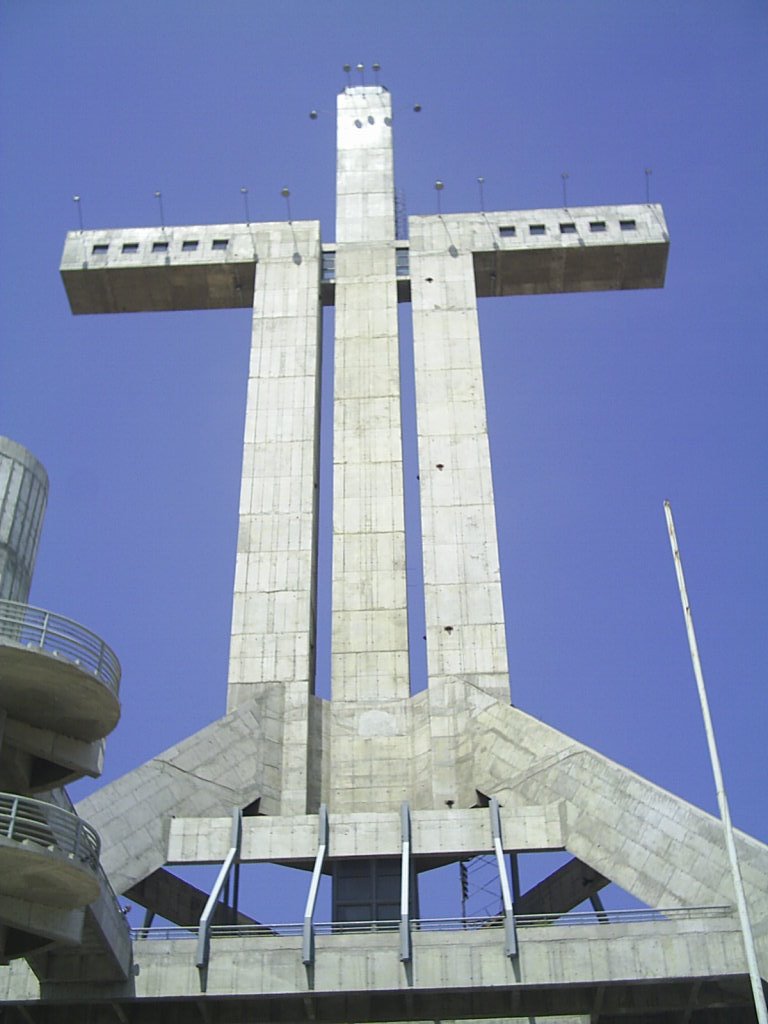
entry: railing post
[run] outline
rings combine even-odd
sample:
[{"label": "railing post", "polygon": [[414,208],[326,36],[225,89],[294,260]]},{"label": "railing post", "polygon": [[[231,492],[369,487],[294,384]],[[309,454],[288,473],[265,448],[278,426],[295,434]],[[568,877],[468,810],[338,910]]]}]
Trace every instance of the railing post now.
[{"label": "railing post", "polygon": [[320,805],[318,819],[319,830],[318,839],[318,846],[304,915],[302,941],[302,961],[306,968],[314,964],[315,955],[314,932],[313,920],[322,872],[323,865],[328,851],[329,838],[328,812],[326,803]]},{"label": "railing post", "polygon": [[80,846],[82,831],[82,819],[78,816],[76,820],[74,835],[74,849],[73,851],[76,857],[81,860],[83,859],[80,852]]},{"label": "railing post", "polygon": [[15,796],[12,801],[8,829],[8,838],[13,840],[14,836],[15,823],[17,817],[19,797]]},{"label": "railing post", "polygon": [[403,802],[401,806],[401,881],[399,934],[400,938],[400,961],[404,963],[410,962],[412,958],[411,921],[410,906],[411,884],[410,874],[411,870],[411,826],[409,806],[408,802]]},{"label": "railing post", "polygon": [[231,846],[215,882],[207,901],[199,922],[196,956],[196,965],[200,973],[201,988],[205,992],[207,985],[207,971],[210,955],[210,930],[215,912],[216,904],[233,865],[239,860],[242,835],[242,811],[238,808],[233,811],[231,839]]},{"label": "railing post", "polygon": [[505,934],[505,954],[511,958],[517,956],[518,952],[513,906],[506,864],[504,856],[499,803],[496,798],[492,797],[489,805],[492,837],[499,875],[502,897]]},{"label": "railing post", "polygon": [[39,645],[41,649],[44,649],[45,642],[48,626],[49,617],[50,613],[46,610],[44,613]]}]

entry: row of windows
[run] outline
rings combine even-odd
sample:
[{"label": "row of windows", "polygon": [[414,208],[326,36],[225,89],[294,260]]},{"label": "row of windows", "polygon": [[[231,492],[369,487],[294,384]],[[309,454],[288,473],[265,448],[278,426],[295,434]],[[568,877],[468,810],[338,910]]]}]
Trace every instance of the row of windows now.
[{"label": "row of windows", "polygon": [[[591,233],[603,233],[607,231],[607,225],[604,220],[589,221],[589,229]],[[543,224],[528,224],[529,235],[537,236],[547,235],[547,226]],[[561,235],[576,234],[577,230],[576,224],[572,222],[559,223],[559,230]],[[637,229],[636,219],[623,219],[618,222],[621,231],[633,231]],[[500,226],[499,231],[501,237],[514,237],[518,234],[516,226]]]},{"label": "row of windows", "polygon": [[[168,252],[170,248],[170,242],[166,240],[159,240],[152,243],[152,253]],[[200,246],[199,240],[192,239],[182,241],[181,250],[185,252],[197,251]],[[122,254],[134,254],[139,252],[139,242],[123,242],[121,249]],[[228,249],[229,239],[213,239],[211,245],[211,249],[217,251],[223,251]],[[110,247],[108,243],[95,243],[92,248],[92,255],[106,255]]]},{"label": "row of windows", "polygon": [[[331,281],[335,279],[335,252],[329,252],[327,251],[322,253],[322,281]],[[396,277],[409,277],[409,252],[405,249],[395,249]]]}]

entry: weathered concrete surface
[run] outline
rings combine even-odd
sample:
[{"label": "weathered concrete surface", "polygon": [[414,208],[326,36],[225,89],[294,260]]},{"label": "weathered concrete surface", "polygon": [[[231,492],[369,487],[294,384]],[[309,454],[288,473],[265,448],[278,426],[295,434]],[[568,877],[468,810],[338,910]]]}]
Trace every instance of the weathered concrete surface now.
[{"label": "weathered concrete surface", "polygon": [[68,232],[59,268],[73,314],[108,313],[240,307],[248,307],[252,304],[256,263],[263,252],[269,252],[272,226],[280,239],[285,231],[285,224],[250,224],[197,225],[180,227],[160,227]]},{"label": "weathered concrete surface", "polygon": [[0,435],[0,599],[27,603],[48,495],[48,478],[44,467],[26,448],[6,437]]},{"label": "weathered concrete surface", "polygon": [[[478,712],[472,719],[474,758],[473,778],[481,791],[495,796],[508,808],[565,801],[567,850],[651,907],[733,904],[734,896],[720,821],[516,708],[495,705]],[[737,846],[763,977],[768,977],[768,845],[738,833]]]},{"label": "weathered concrete surface", "polygon": [[223,808],[244,807],[260,798],[266,811],[279,811],[282,758],[282,694],[279,687],[264,687],[259,695],[229,714],[82,801],[76,808],[102,835],[102,863],[116,891],[121,893],[165,864],[168,827],[172,815],[200,815],[219,814]]},{"label": "weathered concrete surface", "polygon": [[[332,799],[336,808],[350,810],[391,806],[392,791],[407,789],[407,722],[403,702],[410,693],[409,674],[397,304],[391,99],[385,89],[363,86],[345,90],[338,98],[337,125],[338,154],[336,214],[333,551],[331,689]],[[363,748],[366,765],[361,772]]]},{"label": "weathered concrete surface", "polygon": [[[61,271],[75,312],[254,305],[254,324],[228,716],[84,802],[83,809],[105,836],[105,862],[123,891],[172,861],[217,861],[227,850],[230,808],[254,803],[273,820],[249,819],[244,826],[244,858],[310,862],[315,853],[318,803],[329,804],[332,857],[398,856],[400,801],[411,803],[415,859],[458,856],[490,848],[487,812],[473,807],[492,795],[501,800],[506,849],[568,849],[580,863],[554,876],[536,899],[569,905],[580,882],[610,878],[653,907],[732,903],[717,821],[511,706],[477,319],[477,296],[662,286],[669,244],[661,207],[650,205],[505,212],[410,218],[410,292],[413,303],[429,685],[425,692],[409,696],[397,330],[398,270],[394,226],[390,104],[386,90],[371,86],[346,89],[339,101],[338,213],[334,281],[323,282],[317,225],[243,225],[70,234]],[[743,955],[734,920],[688,920],[577,929],[542,928],[522,936],[519,960],[505,959],[499,932],[416,933],[412,968],[402,967],[394,933],[319,935],[315,970],[304,971],[298,936],[256,935],[216,940],[202,1015],[215,1022],[253,1017],[359,1021],[579,1014],[639,1021],[652,1012],[683,1016],[698,1005],[708,1014],[722,1004],[737,1014],[746,1003]],[[311,653],[315,506],[318,302],[336,301],[332,702],[313,697]],[[129,1019],[171,1023],[202,997],[189,943],[136,943],[139,973],[129,988],[100,989],[101,1000],[133,998]],[[768,848],[742,836],[745,881],[765,966]],[[68,999],[71,1012],[95,996],[84,981],[45,993]],[[34,993],[17,970],[6,991]]]},{"label": "weathered concrete surface", "polygon": [[[489,852],[493,847],[488,808],[453,809],[449,815],[441,810],[415,810],[411,812],[412,854],[415,858],[444,857],[466,857]],[[318,815],[248,818],[244,820],[240,862],[311,862],[317,853]],[[399,812],[332,813],[329,817],[329,851],[332,858],[391,856],[399,857],[401,853],[401,822]],[[221,863],[230,847],[231,820],[226,818],[177,818],[171,822],[168,845],[168,863]],[[504,849],[508,851],[562,850],[565,844],[561,804],[549,806],[503,809],[501,813]]]},{"label": "weathered concrete surface", "polygon": [[320,251],[319,224],[312,222],[301,225],[300,235],[292,225],[271,226],[269,248],[260,256],[255,285],[240,502],[240,521],[234,591],[227,709],[231,711],[254,696],[261,687],[279,684],[283,693],[282,723],[281,808],[284,813],[305,813],[319,770],[310,768],[308,751],[310,704],[314,683],[315,620],[320,392],[321,310],[319,297]]},{"label": "weathered concrete surface", "polygon": [[[363,1021],[443,1019],[590,1013],[601,998],[601,1020],[611,1021],[618,1011],[635,1024],[655,1012],[674,1011],[681,1015],[694,993],[700,1007],[731,1001],[732,1021],[749,998],[741,983],[743,957],[737,923],[732,917],[701,919],[519,930],[520,958],[514,963],[503,955],[502,930],[414,933],[412,968],[406,969],[399,960],[397,932],[317,936],[315,969],[308,974],[301,962],[301,936],[260,936],[214,939],[205,996],[195,967],[193,941],[136,941],[135,948],[140,970],[131,985],[99,988],[75,982],[48,992],[65,1022],[63,1003],[79,1009],[98,1001],[117,1000],[133,1022],[153,1021],[159,999],[167,1018],[188,999],[200,1001],[213,1021],[261,1018],[290,1020],[310,1018],[325,1021]],[[38,987],[23,969],[15,968],[2,976],[0,998],[13,1001],[36,998]],[[220,1000],[229,1000],[231,1016],[223,1009]]]},{"label": "weathered concrete surface", "polygon": [[[660,204],[630,204],[618,205],[525,210],[409,217],[411,251],[458,258],[467,252],[472,253],[475,286],[478,297],[651,288],[660,288],[664,283],[669,247],[669,233]],[[412,286],[423,282],[411,267]]]},{"label": "weathered concrete surface", "polygon": [[[209,894],[187,882],[165,869],[159,869],[124,892],[124,897],[143,906],[152,913],[179,926],[192,925],[197,926],[205,908]],[[219,903],[216,907],[212,919],[214,924],[229,924],[235,922],[239,924],[257,923],[252,918],[241,912],[234,913],[231,908]],[[229,824],[231,834],[231,818]]]}]

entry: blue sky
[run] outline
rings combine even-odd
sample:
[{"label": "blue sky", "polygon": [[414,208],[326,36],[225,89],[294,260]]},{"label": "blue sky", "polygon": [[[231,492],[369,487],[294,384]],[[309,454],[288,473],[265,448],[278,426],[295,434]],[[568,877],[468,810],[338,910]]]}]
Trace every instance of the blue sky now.
[{"label": "blue sky", "polygon": [[[560,206],[565,171],[570,205],[645,201],[647,167],[652,200],[663,203],[673,240],[664,291],[482,300],[484,358],[514,703],[709,811],[716,806],[662,509],[665,497],[673,503],[734,822],[766,840],[765,736],[768,726],[766,596],[766,349],[767,9],[763,2],[444,2],[227,2],[3,0],[0,4],[0,331],[0,430],[34,451],[52,478],[49,505],[31,600],[86,624],[110,642],[123,664],[123,720],[108,742],[105,780],[116,777],[223,713],[249,332],[248,311],[73,318],[57,273],[64,234],[79,225],[72,194],[79,194],[86,228],[152,225],[160,220],[154,192],[161,189],[167,224],[244,220],[241,187],[247,186],[252,219],[284,219],[283,185],[291,188],[293,217],[321,219],[325,241],[333,241],[335,96],[345,83],[343,62],[380,62],[394,101],[397,182],[409,213],[435,212],[434,180],[444,180],[443,211],[478,208],[477,175],[484,176],[487,210]],[[321,647],[320,692],[327,691],[327,651]],[[326,567],[330,542],[326,499],[322,545]],[[72,789],[76,799],[99,784],[85,781]]]}]

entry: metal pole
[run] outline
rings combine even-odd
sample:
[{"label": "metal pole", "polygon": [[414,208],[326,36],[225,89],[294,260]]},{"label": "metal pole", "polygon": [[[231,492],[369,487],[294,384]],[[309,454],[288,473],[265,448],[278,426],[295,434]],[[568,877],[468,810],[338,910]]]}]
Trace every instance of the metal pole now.
[{"label": "metal pole", "polygon": [[411,833],[410,810],[407,802],[403,802],[401,806],[401,883],[400,906],[400,923],[399,927],[400,941],[400,962],[408,962],[412,959],[410,907],[410,901],[411,883],[410,879]]},{"label": "metal pole", "polygon": [[314,965],[315,955],[314,928],[314,915],[322,874],[323,866],[328,852],[329,840],[329,826],[327,805],[321,804],[319,809],[318,820],[319,831],[318,838],[318,846],[308,895],[305,908],[302,938],[302,962],[307,967]]},{"label": "metal pole", "polygon": [[518,955],[514,910],[504,856],[499,803],[496,797],[492,797],[489,804],[492,838],[500,882],[505,930],[505,954],[512,959]]},{"label": "metal pole", "polygon": [[691,657],[702,713],[724,835],[732,876],[756,1013],[759,1024],[768,1024],[768,1011],[759,970],[754,942],[738,860],[732,825],[716,743],[698,650],[692,615],[687,593],[680,554],[677,541],[670,502],[665,500],[664,508],[686,626]]}]

